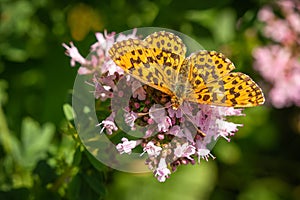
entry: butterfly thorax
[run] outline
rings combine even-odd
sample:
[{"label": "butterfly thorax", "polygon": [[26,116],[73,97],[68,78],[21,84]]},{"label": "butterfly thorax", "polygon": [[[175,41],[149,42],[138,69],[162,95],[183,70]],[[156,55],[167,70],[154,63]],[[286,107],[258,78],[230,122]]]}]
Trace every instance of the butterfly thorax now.
[{"label": "butterfly thorax", "polygon": [[179,99],[175,96],[172,96],[171,101],[172,106],[173,110],[177,110],[179,106],[183,103],[183,99]]},{"label": "butterfly thorax", "polygon": [[192,90],[192,88],[188,78],[188,75],[190,70],[190,66],[189,66],[187,61],[185,59],[184,61],[180,67],[179,69],[179,73],[177,73],[177,77],[175,77],[175,80],[173,85],[172,86],[172,91],[174,94],[174,96],[172,96],[171,101],[173,109],[178,109],[179,106],[182,105],[183,102],[186,98],[188,93],[189,94]]}]

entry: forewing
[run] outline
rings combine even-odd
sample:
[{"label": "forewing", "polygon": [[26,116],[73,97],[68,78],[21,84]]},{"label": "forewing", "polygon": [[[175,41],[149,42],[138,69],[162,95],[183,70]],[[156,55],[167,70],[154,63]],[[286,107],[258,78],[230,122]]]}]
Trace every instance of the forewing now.
[{"label": "forewing", "polygon": [[173,67],[179,65],[180,59],[178,55],[153,47],[149,48],[147,43],[144,41],[133,39],[129,39],[129,40],[118,42],[113,45],[109,52],[110,55],[114,62],[126,72],[135,78],[144,83],[169,95],[173,95],[173,93],[170,89],[170,78],[174,72]]},{"label": "forewing", "polygon": [[148,48],[148,44],[144,41],[138,39],[134,39],[130,38],[131,39],[121,41],[119,42],[115,42],[113,45],[109,50],[109,54],[112,60],[116,61],[115,60],[123,56],[128,53],[132,52],[134,50],[139,49],[143,49]]},{"label": "forewing", "polygon": [[168,52],[171,52],[180,56],[183,58],[185,58],[186,52],[186,47],[181,38],[170,32],[162,31],[158,32],[153,33],[146,37],[144,41],[145,41],[149,44],[149,48],[150,47],[161,49]]}]

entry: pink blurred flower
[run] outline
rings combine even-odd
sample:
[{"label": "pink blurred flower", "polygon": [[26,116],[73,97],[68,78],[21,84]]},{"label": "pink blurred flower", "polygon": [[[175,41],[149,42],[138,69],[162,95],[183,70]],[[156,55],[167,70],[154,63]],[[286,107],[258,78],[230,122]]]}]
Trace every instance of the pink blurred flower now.
[{"label": "pink blurred flower", "polygon": [[300,1],[288,0],[281,0],[276,2],[281,16],[275,14],[273,10],[277,9],[269,6],[262,8],[258,15],[258,19],[265,23],[263,31],[264,36],[273,40],[267,45],[258,47],[253,51],[254,63],[254,68],[260,72],[263,78],[271,84],[269,95],[270,102],[277,108],[281,108],[293,105],[300,106],[300,59],[300,13]]},{"label": "pink blurred flower", "polygon": [[289,23],[291,27],[295,32],[299,34],[300,32],[300,14],[295,12],[296,13],[292,13],[287,16],[288,23]]},{"label": "pink blurred flower", "polygon": [[263,7],[258,13],[258,19],[263,22],[267,22],[274,19],[275,16],[271,7],[267,6]]},{"label": "pink blurred flower", "polygon": [[288,67],[292,55],[291,54],[290,49],[282,47],[283,46],[277,45],[270,45],[268,46],[260,47],[254,50],[253,55],[255,59],[254,66],[254,68],[260,72],[267,81],[274,82],[281,78],[284,74],[284,71],[287,65]]},{"label": "pink blurred flower", "polygon": [[265,36],[274,40],[274,41],[284,43],[289,44],[293,42],[297,36],[294,31],[290,28],[290,23],[289,25],[288,21],[281,19],[276,19],[276,20],[268,22],[264,30],[264,32]]},{"label": "pink blurred flower", "polygon": [[297,105],[295,106],[300,106],[300,73],[296,73],[289,76],[291,77],[287,77],[282,81],[280,82],[276,82],[273,86],[272,90],[271,90],[269,95],[272,100],[273,105],[278,108],[287,107],[285,106],[290,106],[293,104]]}]

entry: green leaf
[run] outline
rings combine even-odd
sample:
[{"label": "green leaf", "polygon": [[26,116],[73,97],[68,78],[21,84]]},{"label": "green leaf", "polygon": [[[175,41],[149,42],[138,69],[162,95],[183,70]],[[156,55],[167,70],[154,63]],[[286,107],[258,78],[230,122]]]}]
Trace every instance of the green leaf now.
[{"label": "green leaf", "polygon": [[31,168],[34,167],[39,160],[45,158],[48,150],[50,146],[51,141],[54,135],[55,127],[53,124],[49,123],[44,124],[42,127],[35,121],[32,119],[27,117],[23,120],[22,125],[21,133],[22,151],[21,164],[25,167]]},{"label": "green leaf", "polygon": [[75,114],[73,109],[71,105],[69,104],[64,104],[63,107],[63,109],[65,116],[68,121],[74,120],[74,118]]}]

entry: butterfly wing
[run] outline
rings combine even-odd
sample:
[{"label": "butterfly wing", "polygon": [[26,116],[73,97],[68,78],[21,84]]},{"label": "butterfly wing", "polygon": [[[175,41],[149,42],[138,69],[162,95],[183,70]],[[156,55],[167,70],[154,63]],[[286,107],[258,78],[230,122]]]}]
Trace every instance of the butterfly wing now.
[{"label": "butterfly wing", "polygon": [[[263,104],[265,100],[261,89],[249,76],[240,72],[233,72],[221,78],[221,79],[224,85],[225,92],[224,93],[225,99],[224,97],[225,105],[221,100],[221,105],[231,106],[238,107],[250,107],[259,105]],[[216,104],[220,103],[217,99]],[[214,98],[211,100],[214,101]]]},{"label": "butterfly wing", "polygon": [[[111,48],[109,50],[109,54],[112,60],[114,60],[118,59],[128,53],[130,53],[135,50],[138,49],[143,49],[148,48],[148,44],[145,42],[141,40],[135,39],[129,38],[131,39],[121,41],[119,42],[115,42]],[[135,55],[134,57],[136,57]]]},{"label": "butterfly wing", "polygon": [[174,53],[174,54],[178,55],[183,58],[185,58],[186,52],[186,47],[181,38],[170,32],[162,31],[159,32],[157,32],[153,33],[146,37],[144,41],[148,43],[150,48],[151,47],[161,49],[165,51]]},{"label": "butterfly wing", "polygon": [[[180,77],[179,77],[182,72],[182,68],[183,64],[185,61],[185,55],[187,50],[186,47],[181,38],[170,32],[162,31],[158,32],[153,33],[146,37],[144,41],[148,44],[150,48],[159,49],[164,53],[164,57],[162,61],[160,61],[161,67],[161,68],[165,73],[166,74],[169,85],[169,89],[174,92],[176,92],[178,85],[182,81]],[[187,73],[183,74],[186,76]]]},{"label": "butterfly wing", "polygon": [[174,94],[170,89],[170,78],[172,74],[172,71],[168,72],[168,67],[174,65],[179,62],[179,56],[163,50],[161,49],[152,47],[150,48],[148,42],[136,39],[128,39],[128,40],[117,42],[113,45],[109,51],[109,53],[113,61],[126,72],[138,80],[150,86],[167,94],[172,96]]},{"label": "butterfly wing", "polygon": [[232,62],[222,54],[214,51],[207,51],[203,50],[193,54],[189,57],[187,59],[190,65],[190,74],[189,79],[192,89],[192,91],[187,98],[190,101],[205,104],[209,104],[221,106],[248,107],[259,105],[264,103],[263,93],[257,84],[248,76],[242,73],[236,72],[230,72],[235,68]]}]

